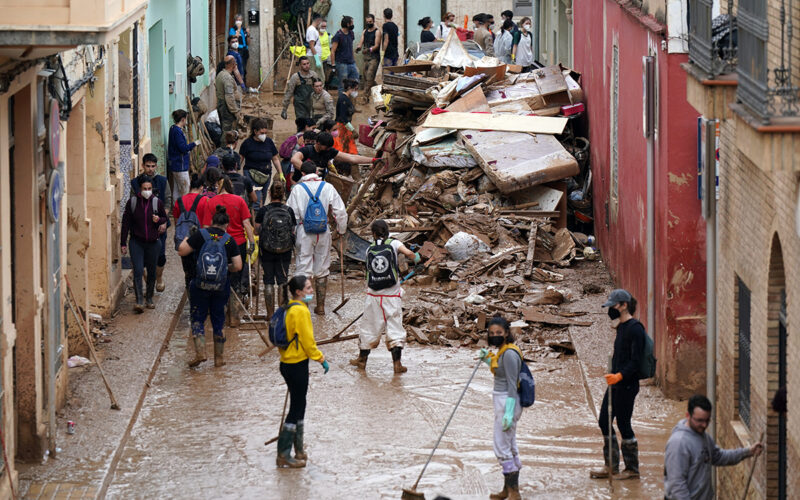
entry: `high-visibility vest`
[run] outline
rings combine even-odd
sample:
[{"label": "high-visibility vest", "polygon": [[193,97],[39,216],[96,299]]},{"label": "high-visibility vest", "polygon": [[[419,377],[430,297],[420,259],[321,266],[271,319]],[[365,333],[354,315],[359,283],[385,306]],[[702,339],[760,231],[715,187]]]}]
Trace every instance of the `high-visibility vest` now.
[{"label": "high-visibility vest", "polygon": [[330,35],[327,31],[323,33],[320,33],[320,38],[319,38],[321,46],[321,58],[324,62],[329,59],[331,54],[330,45]]}]

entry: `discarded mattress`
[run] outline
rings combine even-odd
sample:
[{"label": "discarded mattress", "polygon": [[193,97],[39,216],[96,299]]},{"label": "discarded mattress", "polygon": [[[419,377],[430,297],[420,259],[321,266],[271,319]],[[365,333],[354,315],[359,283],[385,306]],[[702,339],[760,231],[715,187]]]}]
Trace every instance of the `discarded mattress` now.
[{"label": "discarded mattress", "polygon": [[574,157],[568,153],[554,136],[545,134],[533,134],[491,131],[463,130],[458,135],[463,139],[464,145],[497,188],[504,194],[515,192],[532,186],[573,176],[579,174],[579,166]]}]

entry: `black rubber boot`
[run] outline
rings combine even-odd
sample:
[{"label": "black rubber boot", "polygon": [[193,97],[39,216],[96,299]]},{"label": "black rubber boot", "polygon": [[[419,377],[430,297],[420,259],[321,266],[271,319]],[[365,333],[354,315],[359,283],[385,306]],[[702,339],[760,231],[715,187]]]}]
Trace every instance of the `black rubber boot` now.
[{"label": "black rubber boot", "polygon": [[612,461],[611,465],[613,474],[618,474],[619,470],[619,447],[616,436],[612,436],[611,442],[610,444],[608,436],[604,436],[603,456],[605,465],[605,467],[601,469],[592,469],[590,472],[590,477],[594,479],[601,479],[608,478],[608,469],[610,464],[608,460],[609,454],[609,446],[611,446]]},{"label": "black rubber boot", "polygon": [[394,374],[401,374],[407,372],[408,369],[402,365],[401,359],[402,355],[402,347],[395,347],[391,349],[394,368]]},{"label": "black rubber boot", "polygon": [[360,369],[365,370],[368,358],[370,351],[368,348],[367,350],[361,349],[357,358],[350,360],[350,364]]},{"label": "black rubber boot", "polygon": [[293,424],[284,424],[279,435],[277,446],[278,449],[276,461],[276,466],[279,467],[300,468],[305,467],[306,463],[302,460],[297,460],[291,456],[292,447],[294,442],[296,431],[296,426]]},{"label": "black rubber boot", "polygon": [[617,476],[614,477],[620,480],[631,479],[635,479],[639,478],[638,442],[635,437],[630,439],[623,439],[621,443],[621,452],[625,465],[625,469]]},{"label": "black rubber boot", "polygon": [[518,481],[519,481],[519,470],[514,472],[510,473],[506,476],[506,485],[508,493],[507,500],[521,500]]}]

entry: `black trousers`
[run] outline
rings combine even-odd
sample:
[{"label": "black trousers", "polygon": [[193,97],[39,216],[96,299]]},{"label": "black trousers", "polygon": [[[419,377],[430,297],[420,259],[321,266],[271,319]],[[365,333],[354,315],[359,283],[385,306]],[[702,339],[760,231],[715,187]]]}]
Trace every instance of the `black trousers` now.
[{"label": "black trousers", "polygon": [[[635,399],[639,391],[639,384],[637,380],[634,384],[624,387],[619,384],[614,385],[612,391],[612,420],[616,418],[617,427],[623,440],[632,439],[636,436],[631,426],[631,422]],[[598,424],[604,436],[608,435],[609,418],[608,413],[608,389],[605,393],[599,415]]]},{"label": "black trousers", "polygon": [[304,420],[309,379],[309,360],[307,359],[295,364],[280,363],[280,372],[286,382],[290,397],[289,411],[284,423],[292,424],[296,424],[300,421]]},{"label": "black trousers", "polygon": [[229,273],[231,285],[232,288],[240,297],[245,296],[249,296],[250,292],[249,279],[249,265],[247,262],[247,240],[238,247],[242,258],[242,267],[241,271]]},{"label": "black trousers", "polygon": [[262,251],[259,255],[264,274],[263,281],[265,285],[285,285],[288,281],[288,272],[291,262],[292,250],[279,254],[274,254]]},{"label": "black trousers", "polygon": [[191,282],[195,275],[196,271],[196,265],[197,261],[195,253],[189,254],[191,255],[181,257],[182,267],[184,272],[185,278],[185,285],[188,291],[190,286]]}]

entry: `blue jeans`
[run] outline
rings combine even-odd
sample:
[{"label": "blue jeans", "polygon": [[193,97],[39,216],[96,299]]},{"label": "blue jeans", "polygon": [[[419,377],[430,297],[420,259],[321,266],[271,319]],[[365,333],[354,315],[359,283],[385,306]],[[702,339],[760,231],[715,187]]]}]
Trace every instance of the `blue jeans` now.
[{"label": "blue jeans", "polygon": [[160,252],[162,247],[160,239],[149,243],[132,236],[129,241],[129,248],[133,269],[133,276],[135,296],[137,304],[142,304],[142,285],[143,269],[147,268],[146,300],[151,301],[153,296],[156,282],[156,269]]},{"label": "blue jeans", "polygon": [[229,293],[230,289],[228,283],[222,291],[211,291],[201,290],[193,284],[189,288],[190,300],[191,331],[194,338],[206,335],[204,325],[207,317],[210,316],[211,323],[213,330],[214,343],[225,343],[225,338],[223,329],[225,324],[225,307],[228,301]]},{"label": "blue jeans", "polygon": [[357,67],[355,63],[336,63],[336,73],[340,83],[339,87],[341,88],[344,84],[344,80],[349,78],[358,81],[359,79],[359,73]]}]

